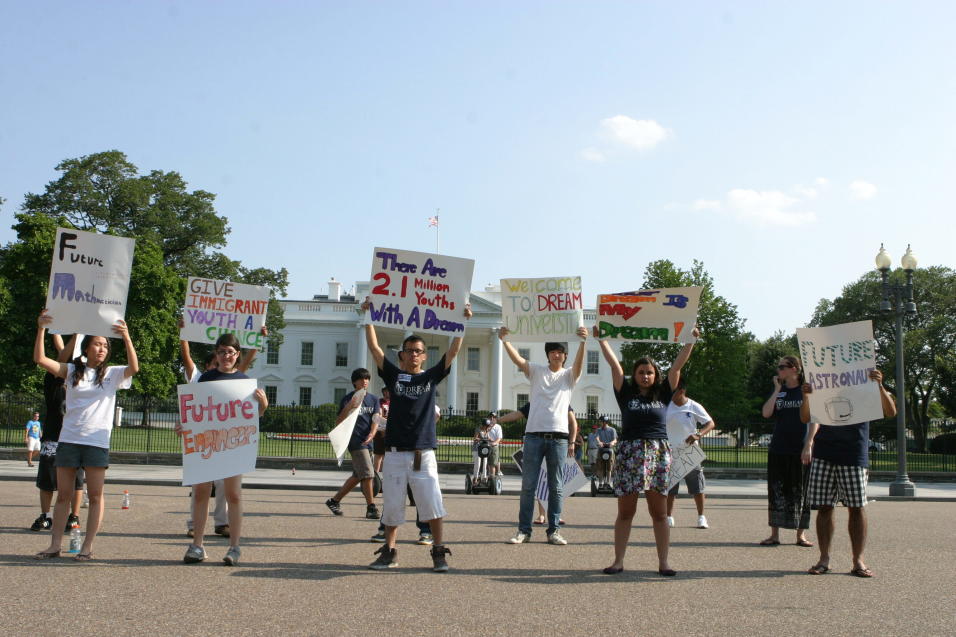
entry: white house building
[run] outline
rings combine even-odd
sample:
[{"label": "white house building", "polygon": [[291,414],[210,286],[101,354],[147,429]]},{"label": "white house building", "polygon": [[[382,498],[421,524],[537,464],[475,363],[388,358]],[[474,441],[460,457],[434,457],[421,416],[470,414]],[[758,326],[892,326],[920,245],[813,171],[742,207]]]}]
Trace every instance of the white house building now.
[{"label": "white house building", "polygon": [[[339,401],[351,388],[350,375],[353,369],[365,366],[372,374],[371,390],[378,394],[382,385],[369,354],[359,306],[369,292],[370,282],[356,282],[353,294],[342,294],[342,283],[331,279],[327,295],[316,295],[310,300],[282,300],[286,324],[281,345],[277,347],[270,343],[249,373],[259,380],[272,404],[316,405]],[[438,400],[441,407],[467,411],[515,409],[527,402],[530,389],[527,379],[508,358],[496,333],[501,324],[500,288],[489,285],[485,290],[469,295],[474,316],[468,321],[462,349],[447,378],[439,387]],[[584,371],[573,394],[572,407],[579,414],[617,412],[609,370],[596,340],[588,338]],[[393,362],[407,331],[377,326],[379,343]],[[434,364],[447,348],[451,338],[422,333],[428,352],[428,364]],[[533,362],[546,363],[543,343],[524,344],[513,342],[523,357]],[[584,310],[585,325],[590,329],[595,320],[595,310]],[[578,345],[576,337],[569,344],[569,361],[573,359]]]}]

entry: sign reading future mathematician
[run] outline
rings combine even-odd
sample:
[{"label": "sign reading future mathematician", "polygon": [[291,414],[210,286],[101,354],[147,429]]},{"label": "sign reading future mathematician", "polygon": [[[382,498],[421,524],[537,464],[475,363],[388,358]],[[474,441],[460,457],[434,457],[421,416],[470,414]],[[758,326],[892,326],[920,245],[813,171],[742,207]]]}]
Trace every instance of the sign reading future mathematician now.
[{"label": "sign reading future mathematician", "polygon": [[848,425],[884,418],[878,385],[869,379],[869,372],[876,368],[876,355],[871,320],[825,327],[796,329],[796,333],[806,381],[814,388],[810,399],[811,417],[813,421],[825,425]]},{"label": "sign reading future mathematician", "polygon": [[473,260],[440,255],[385,248],[374,248],[372,264],[369,319],[372,324],[417,332],[427,332],[452,336],[463,336],[465,329],[464,310],[469,298],[474,266]]},{"label": "sign reading future mathematician", "polygon": [[124,319],[134,247],[134,239],[99,234],[70,229],[58,228],[53,253],[46,305],[53,320],[49,330],[54,333],[77,333],[113,337],[112,327],[118,319]]},{"label": "sign reading future mathematician", "polygon": [[236,335],[242,348],[262,350],[264,346],[261,328],[265,324],[270,292],[268,287],[251,285],[191,276],[188,280],[183,315],[183,327],[180,331],[180,339],[188,341],[213,344],[222,334],[231,333]]},{"label": "sign reading future mathematician", "polygon": [[180,423],[183,428],[181,439],[183,458],[183,485],[187,486],[234,476],[254,471],[257,457],[259,433],[259,404],[254,396],[257,385],[255,378],[214,382],[194,383],[178,385]]},{"label": "sign reading future mathematician", "polygon": [[597,322],[601,338],[637,342],[671,342],[690,343],[695,342],[692,332],[696,322],[702,287],[682,287],[678,288],[664,288],[612,294],[599,295],[597,301]]}]

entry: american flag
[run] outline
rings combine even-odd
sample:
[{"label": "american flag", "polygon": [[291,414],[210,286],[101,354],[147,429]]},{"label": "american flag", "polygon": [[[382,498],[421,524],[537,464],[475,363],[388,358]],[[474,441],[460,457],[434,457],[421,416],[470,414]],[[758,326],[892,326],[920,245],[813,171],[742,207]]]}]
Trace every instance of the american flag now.
[{"label": "american flag", "polygon": [[439,224],[438,216],[437,215],[428,218],[428,227],[437,227]]}]

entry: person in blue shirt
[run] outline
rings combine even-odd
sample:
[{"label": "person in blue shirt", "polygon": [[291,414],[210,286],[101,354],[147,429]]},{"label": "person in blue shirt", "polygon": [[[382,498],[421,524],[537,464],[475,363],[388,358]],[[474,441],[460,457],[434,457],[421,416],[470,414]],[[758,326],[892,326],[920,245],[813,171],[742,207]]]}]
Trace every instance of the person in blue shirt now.
[{"label": "person in blue shirt", "polygon": [[34,453],[40,451],[41,424],[39,421],[39,412],[34,412],[31,420],[26,423],[25,432],[25,444],[27,448],[27,463],[29,467],[33,466],[32,458]]}]

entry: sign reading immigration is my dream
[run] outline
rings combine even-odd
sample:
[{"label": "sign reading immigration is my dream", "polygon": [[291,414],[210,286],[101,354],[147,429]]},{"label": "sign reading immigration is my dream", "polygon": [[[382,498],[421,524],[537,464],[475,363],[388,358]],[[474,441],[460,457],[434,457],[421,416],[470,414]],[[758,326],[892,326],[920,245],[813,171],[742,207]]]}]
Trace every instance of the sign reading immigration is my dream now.
[{"label": "sign reading immigration is my dream", "polygon": [[183,429],[181,439],[183,458],[183,485],[187,486],[248,473],[255,469],[259,435],[259,404],[254,395],[257,385],[255,378],[223,381],[185,384],[178,386],[179,422]]},{"label": "sign reading immigration is my dream", "polygon": [[426,332],[461,337],[465,332],[464,311],[469,298],[474,266],[473,260],[442,255],[384,248],[374,248],[372,263],[369,320],[372,324],[417,332]]},{"label": "sign reading immigration is my dream", "polygon": [[677,288],[665,288],[599,295],[597,299],[597,323],[601,338],[634,342],[668,342],[691,343],[696,340],[692,334],[697,318],[701,287],[681,287]]},{"label": "sign reading immigration is my dream", "polygon": [[876,368],[876,343],[874,339],[871,320],[824,327],[796,329],[796,333],[806,381],[812,386],[813,391],[809,398],[812,421],[825,425],[848,425],[884,418],[878,385],[869,379],[869,372]]},{"label": "sign reading immigration is my dream", "polygon": [[46,305],[52,320],[49,328],[52,333],[77,333],[109,337],[116,336],[111,329],[118,319],[124,319],[134,247],[133,239],[62,228],[58,228],[54,246]]},{"label": "sign reading immigration is my dream", "polygon": [[581,280],[580,276],[568,277],[520,278],[501,279],[502,321],[509,331],[514,342],[562,341],[574,337],[577,329],[583,325],[583,306]]},{"label": "sign reading immigration is my dream", "polygon": [[191,276],[188,280],[183,313],[183,327],[180,331],[180,339],[195,342],[213,344],[222,334],[231,333],[236,335],[242,348],[262,350],[265,343],[260,329],[265,325],[270,293],[269,287],[244,284]]}]

